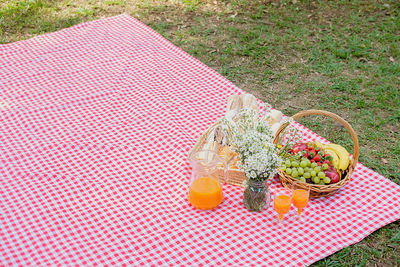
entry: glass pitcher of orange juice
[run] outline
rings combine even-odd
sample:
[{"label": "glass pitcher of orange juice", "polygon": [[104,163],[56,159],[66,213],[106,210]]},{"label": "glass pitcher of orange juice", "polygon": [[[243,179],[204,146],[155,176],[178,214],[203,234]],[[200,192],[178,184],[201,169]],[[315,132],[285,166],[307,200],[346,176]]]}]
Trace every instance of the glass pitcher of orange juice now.
[{"label": "glass pitcher of orange juice", "polygon": [[220,158],[216,152],[209,150],[203,150],[191,154],[189,158],[192,168],[192,173],[189,187],[188,198],[189,202],[196,208],[204,210],[212,209],[218,206],[223,201],[223,196],[222,187],[220,183],[220,177],[225,180],[226,170],[226,163]]}]

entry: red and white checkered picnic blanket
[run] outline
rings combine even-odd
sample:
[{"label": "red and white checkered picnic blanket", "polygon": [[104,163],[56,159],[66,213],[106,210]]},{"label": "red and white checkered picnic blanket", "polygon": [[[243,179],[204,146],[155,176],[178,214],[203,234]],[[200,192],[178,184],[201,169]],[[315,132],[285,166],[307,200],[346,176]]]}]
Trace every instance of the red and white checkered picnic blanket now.
[{"label": "red and white checkered picnic blanket", "polygon": [[[200,211],[191,207],[186,199],[190,169],[186,156],[198,136],[215,120],[223,115],[227,96],[243,92],[220,75],[173,45],[151,29],[128,15],[114,17],[82,24],[54,33],[44,35],[28,40],[0,46],[0,265],[105,265],[133,264],[176,265],[267,265],[302,265],[311,263],[360,240],[378,228],[400,218],[400,186],[358,163],[351,183],[331,197],[312,200],[304,212],[305,222],[298,221],[293,208],[283,225],[279,225],[272,207],[258,214],[249,212],[242,205],[242,188],[228,185],[223,186],[225,200],[215,211]],[[309,139],[320,138],[305,128],[301,128]],[[279,185],[275,180],[271,190]]]}]

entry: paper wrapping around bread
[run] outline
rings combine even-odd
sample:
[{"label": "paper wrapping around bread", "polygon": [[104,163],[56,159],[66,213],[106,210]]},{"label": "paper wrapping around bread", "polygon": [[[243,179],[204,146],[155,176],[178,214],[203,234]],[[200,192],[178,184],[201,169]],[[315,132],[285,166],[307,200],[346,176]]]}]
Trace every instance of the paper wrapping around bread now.
[{"label": "paper wrapping around bread", "polygon": [[211,161],[213,159],[213,155],[208,151],[212,151],[216,153],[218,152],[218,143],[215,141],[210,141],[206,143],[205,143],[201,151],[198,153],[197,158],[199,160]]},{"label": "paper wrapping around bread", "polygon": [[277,132],[281,125],[281,123],[279,122],[275,123],[271,126],[271,128],[272,132],[274,136],[275,136]]},{"label": "paper wrapping around bread", "polygon": [[240,95],[233,95],[228,98],[226,112],[225,116],[228,120],[232,120],[237,113],[239,113],[240,110],[245,109],[252,109],[259,113],[258,103],[256,98],[251,94],[244,94]]},{"label": "paper wrapping around bread", "polygon": [[269,117],[267,117],[266,122],[271,126],[275,124],[276,123],[281,123],[283,115],[281,111],[277,110],[272,110]]},{"label": "paper wrapping around bread", "polygon": [[232,169],[238,169],[237,164],[238,160],[239,162],[239,158],[238,154],[235,153],[235,155],[233,159],[230,164],[229,168]]},{"label": "paper wrapping around bread", "polygon": [[256,98],[251,94],[244,94],[240,96],[242,100],[242,108],[245,109],[252,109],[259,113],[258,103]]},{"label": "paper wrapping around bread", "polygon": [[[243,109],[253,109],[259,114],[260,111],[258,106],[258,102],[255,96],[251,94],[244,94],[240,95],[233,95],[228,98],[226,111],[225,118],[235,124],[235,115],[239,113]],[[239,159],[237,154],[231,150],[229,146],[226,146],[219,149],[218,153],[221,159],[230,164],[229,168],[234,169],[238,169],[236,165]],[[272,110],[266,120],[271,128],[273,135],[275,135],[279,128],[281,124],[283,115],[281,111],[277,110]],[[229,144],[227,141],[223,144]],[[255,119],[258,120],[258,118]]]},{"label": "paper wrapping around bread", "polygon": [[237,153],[233,152],[229,146],[225,146],[220,148],[218,153],[221,159],[223,159],[227,164],[230,169],[238,169],[236,165],[239,158]]},{"label": "paper wrapping around bread", "polygon": [[226,113],[233,112],[237,113],[242,107],[242,100],[240,96],[238,95],[233,95],[229,97],[227,103]]},{"label": "paper wrapping around bread", "polygon": [[229,146],[225,146],[221,148],[220,149],[218,153],[221,159],[225,160],[227,162],[231,161],[235,155],[236,153],[232,151],[230,147]]}]

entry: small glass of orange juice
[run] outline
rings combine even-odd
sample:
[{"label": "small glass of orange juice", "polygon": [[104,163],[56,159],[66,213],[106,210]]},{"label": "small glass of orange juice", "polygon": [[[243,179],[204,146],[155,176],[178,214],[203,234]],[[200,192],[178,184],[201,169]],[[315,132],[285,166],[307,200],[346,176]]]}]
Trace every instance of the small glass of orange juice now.
[{"label": "small glass of orange juice", "polygon": [[192,174],[189,187],[188,197],[188,201],[195,207],[202,210],[207,210],[215,208],[222,202],[223,198],[222,186],[219,181],[221,178],[225,180],[226,163],[222,160],[220,158],[216,152],[209,150],[203,150],[194,153],[188,157],[192,166]]},{"label": "small glass of orange juice", "polygon": [[274,209],[278,214],[279,222],[281,222],[285,214],[289,212],[292,202],[292,190],[287,188],[280,188],[275,191],[274,204]]},{"label": "small glass of orange juice", "polygon": [[295,207],[297,207],[298,211],[298,215],[300,218],[303,209],[307,206],[309,200],[310,194],[310,186],[304,183],[303,183],[298,182],[293,184],[293,192],[292,201]]}]

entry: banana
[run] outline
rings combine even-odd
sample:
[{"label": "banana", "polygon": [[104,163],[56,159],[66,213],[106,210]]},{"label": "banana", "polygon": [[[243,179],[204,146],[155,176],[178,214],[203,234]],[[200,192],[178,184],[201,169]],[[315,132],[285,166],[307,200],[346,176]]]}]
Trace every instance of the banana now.
[{"label": "banana", "polygon": [[337,144],[331,144],[333,143],[326,145],[325,144],[324,149],[328,149],[329,148],[334,151],[335,151],[339,158],[339,166],[338,166],[340,171],[346,170],[349,165],[350,161],[350,159],[348,151],[343,147]]},{"label": "banana", "polygon": [[339,170],[340,164],[340,159],[336,151],[330,148],[323,148],[324,152],[325,152],[331,156],[333,158],[332,163],[334,167],[338,170]]}]

